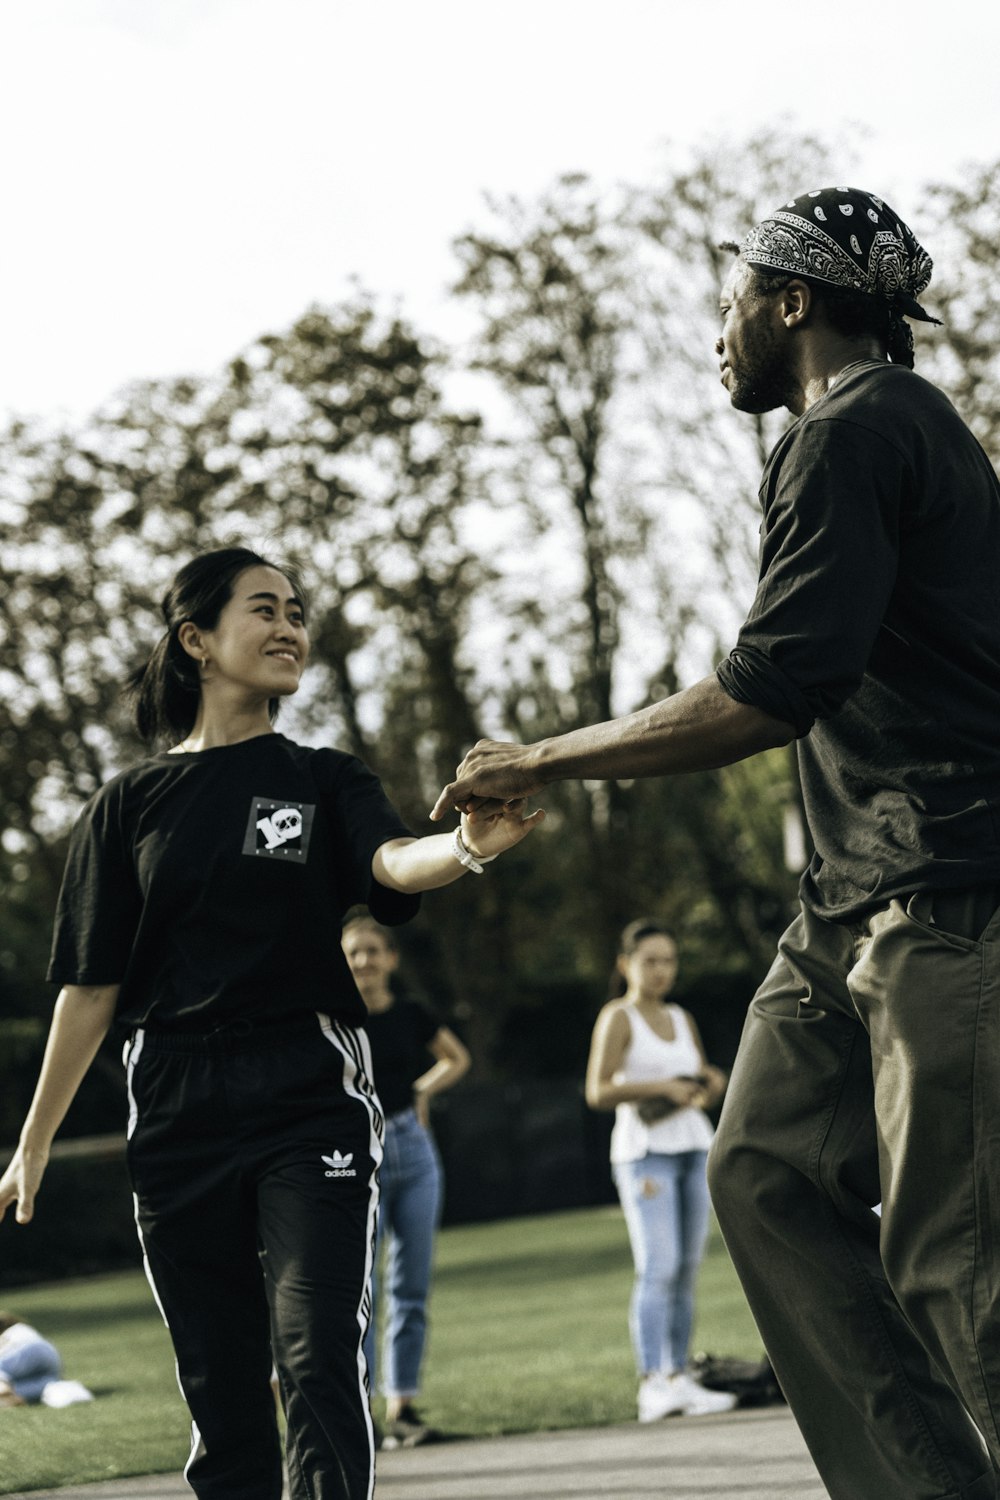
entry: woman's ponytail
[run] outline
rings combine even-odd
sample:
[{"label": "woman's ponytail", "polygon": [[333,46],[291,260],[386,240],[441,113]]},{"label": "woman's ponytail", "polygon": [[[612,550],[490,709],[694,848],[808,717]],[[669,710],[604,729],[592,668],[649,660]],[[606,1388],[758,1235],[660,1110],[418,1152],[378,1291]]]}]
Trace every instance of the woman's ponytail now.
[{"label": "woman's ponytail", "polygon": [[126,691],[131,704],[133,720],[140,736],[148,745],[162,737],[184,740],[196,722],[200,696],[200,682],[197,664],[180,643],[177,632],[179,627],[175,626],[164,633],[147,662],[132,673],[128,681]]}]

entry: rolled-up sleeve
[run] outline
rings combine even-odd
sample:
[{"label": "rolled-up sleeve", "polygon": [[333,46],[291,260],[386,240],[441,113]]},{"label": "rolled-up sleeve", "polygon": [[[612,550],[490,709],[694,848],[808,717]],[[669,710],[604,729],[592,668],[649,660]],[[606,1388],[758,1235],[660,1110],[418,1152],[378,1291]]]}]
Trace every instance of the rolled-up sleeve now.
[{"label": "rolled-up sleeve", "polygon": [[904,459],[886,439],[856,423],[835,419],[806,421],[776,451],[764,477],[760,575],[756,597],[732,651],[716,671],[721,686],[736,701],[748,703],[795,727],[797,737],[808,733],[816,719],[834,715],[860,685],[895,584],[898,560],[900,507],[908,479]]}]

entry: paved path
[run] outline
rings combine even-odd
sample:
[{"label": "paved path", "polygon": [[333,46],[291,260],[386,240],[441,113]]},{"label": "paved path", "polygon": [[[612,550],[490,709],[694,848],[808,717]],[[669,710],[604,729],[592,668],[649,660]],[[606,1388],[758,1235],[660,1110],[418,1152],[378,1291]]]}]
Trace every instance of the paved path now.
[{"label": "paved path", "polygon": [[[653,1495],[670,1500],[828,1500],[788,1409],[772,1407],[702,1418],[673,1418],[643,1427],[636,1424],[471,1441],[453,1441],[379,1455],[377,1500],[547,1500],[634,1500]],[[12,1495],[8,1500],[192,1500],[192,1493],[178,1476],[154,1477]]]}]

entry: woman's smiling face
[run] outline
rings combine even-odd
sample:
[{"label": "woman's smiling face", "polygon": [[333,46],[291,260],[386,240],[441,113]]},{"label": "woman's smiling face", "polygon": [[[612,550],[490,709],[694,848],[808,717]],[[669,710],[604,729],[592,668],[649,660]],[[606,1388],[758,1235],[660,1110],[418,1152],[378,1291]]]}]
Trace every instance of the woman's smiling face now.
[{"label": "woman's smiling face", "polygon": [[308,656],[309,642],[303,603],[296,595],[291,583],[281,572],[268,566],[246,568],[235,580],[232,596],[221,612],[214,630],[197,632],[209,664],[204,678],[205,686],[226,684],[269,699],[295,693]]}]

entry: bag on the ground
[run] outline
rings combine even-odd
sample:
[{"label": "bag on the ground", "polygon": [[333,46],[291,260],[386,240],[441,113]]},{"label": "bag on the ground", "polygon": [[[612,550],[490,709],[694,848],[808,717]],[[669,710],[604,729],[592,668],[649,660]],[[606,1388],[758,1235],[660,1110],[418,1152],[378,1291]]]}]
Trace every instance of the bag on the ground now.
[{"label": "bag on the ground", "polygon": [[733,1392],[737,1396],[738,1407],[753,1407],[784,1403],[784,1397],[770,1363],[766,1357],[758,1361],[716,1356],[708,1353],[698,1353],[691,1363],[691,1371],[696,1380],[707,1389]]}]

